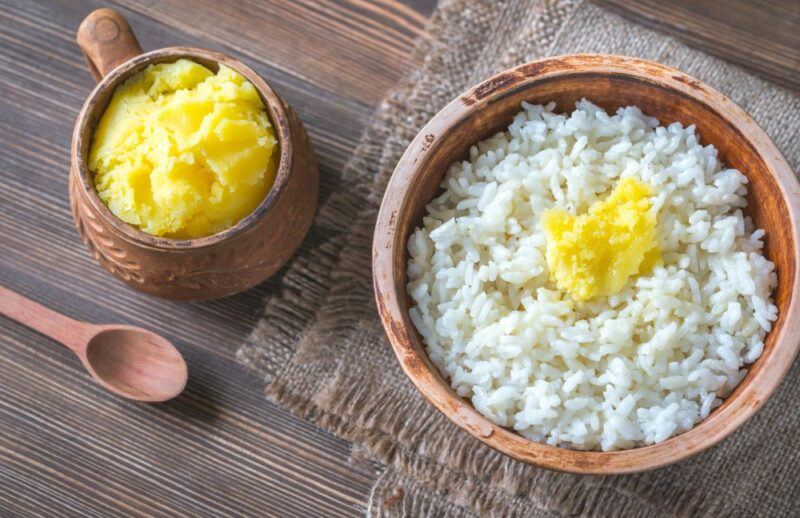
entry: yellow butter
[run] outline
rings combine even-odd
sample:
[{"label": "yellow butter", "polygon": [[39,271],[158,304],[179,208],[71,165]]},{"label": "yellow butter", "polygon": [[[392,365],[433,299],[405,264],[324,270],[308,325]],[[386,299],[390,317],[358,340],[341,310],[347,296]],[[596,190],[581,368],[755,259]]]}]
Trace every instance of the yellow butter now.
[{"label": "yellow butter", "polygon": [[262,101],[254,86],[238,73],[222,65],[216,74],[193,61],[182,59],[174,63],[152,64],[117,88],[96,129],[89,155],[89,164],[99,196],[116,216],[150,234],[174,238],[194,238],[214,234],[232,226],[255,209],[264,198],[274,182],[276,171],[276,139]]},{"label": "yellow butter", "polygon": [[585,214],[574,216],[561,209],[550,209],[543,214],[541,223],[547,237],[546,258],[551,279],[557,284],[558,288],[567,292],[576,300],[586,300],[596,296],[610,295],[619,292],[633,275],[649,271],[660,259],[660,251],[657,244],[657,222],[649,200],[653,190],[648,185],[633,178],[627,178],[620,181],[606,199],[595,202]]}]

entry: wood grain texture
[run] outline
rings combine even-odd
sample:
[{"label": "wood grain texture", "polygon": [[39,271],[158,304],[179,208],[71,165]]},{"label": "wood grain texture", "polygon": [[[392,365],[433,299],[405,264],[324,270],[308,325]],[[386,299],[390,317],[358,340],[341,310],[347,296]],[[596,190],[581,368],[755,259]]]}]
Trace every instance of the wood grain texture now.
[{"label": "wood grain texture", "polygon": [[[312,427],[265,400],[262,381],[238,365],[234,355],[263,310],[263,298],[275,290],[277,278],[240,295],[208,303],[179,304],[157,300],[129,289],[102,270],[85,250],[70,220],[67,190],[70,133],[79,109],[94,84],[74,39],[79,22],[91,11],[108,3],[57,1],[3,1],[0,7],[0,130],[3,148],[0,159],[0,282],[71,317],[95,323],[120,322],[144,326],[169,338],[186,356],[191,379],[183,395],[163,405],[147,406],[118,399],[92,383],[77,359],[42,336],[4,318],[0,325],[0,515],[208,515],[361,516],[375,473],[372,466],[352,463],[346,443]],[[291,104],[308,127],[319,158],[323,197],[338,186],[341,171],[382,93],[376,85],[387,87],[399,79],[403,65],[400,59],[382,60],[374,53],[370,63],[354,63],[352,56],[337,56],[334,49],[349,45],[373,48],[370,38],[354,28],[307,22],[303,30],[309,37],[326,38],[327,69],[271,59],[278,40],[264,30],[264,18],[246,16],[247,3],[230,15],[215,11],[211,2],[174,7],[174,23],[167,18],[156,21],[147,6],[112,5],[128,18],[144,50],[173,45],[208,47],[233,55],[255,69]],[[351,10],[368,20],[384,46],[406,53],[432,7],[430,3],[410,8],[390,2],[342,1],[330,7],[347,19]],[[279,23],[297,4],[250,2],[256,9],[272,9],[271,23]],[[250,40],[236,32],[222,39],[205,38],[205,31],[229,23]],[[377,67],[370,83],[340,71]],[[205,9],[208,16],[183,30],[180,21]],[[332,86],[346,80],[339,93]]]},{"label": "wood grain texture", "polygon": [[643,25],[662,31],[706,52],[738,64],[747,69],[789,89],[800,92],[800,1],[794,0],[660,0],[592,0],[596,3]]},{"label": "wood grain texture", "polygon": [[[227,3],[205,0],[134,1],[0,0],[0,241],[0,282],[73,318],[94,322],[121,322],[144,326],[165,336],[181,350],[189,364],[190,380],[184,395],[164,405],[146,406],[118,399],[93,384],[72,355],[36,333],[2,318],[0,324],[0,515],[105,516],[212,515],[361,516],[375,475],[374,467],[350,462],[347,444],[295,418],[263,398],[263,382],[236,364],[235,352],[262,313],[264,297],[275,291],[278,277],[240,295],[205,303],[171,303],[134,292],[103,271],[84,249],[71,222],[68,199],[69,139],[77,113],[94,84],[75,41],[75,31],[84,16],[97,7],[114,6],[129,20],[144,50],[176,45],[211,48],[231,55],[257,70],[298,113],[308,130],[320,164],[320,195],[323,200],[340,185],[340,173],[378,101],[403,73],[412,43],[434,7],[435,0],[249,0]],[[795,0],[772,4],[746,34],[747,43],[726,51],[735,63],[758,62],[755,49],[796,50],[797,20],[791,14]],[[798,80],[797,69],[777,67],[774,78],[785,83]],[[709,23],[730,23],[726,9],[700,15]],[[700,32],[696,45],[714,50],[721,38]],[[684,23],[678,18],[662,25],[631,10],[631,15],[664,29]],[[302,285],[287,287],[301,295],[314,287]]]}]

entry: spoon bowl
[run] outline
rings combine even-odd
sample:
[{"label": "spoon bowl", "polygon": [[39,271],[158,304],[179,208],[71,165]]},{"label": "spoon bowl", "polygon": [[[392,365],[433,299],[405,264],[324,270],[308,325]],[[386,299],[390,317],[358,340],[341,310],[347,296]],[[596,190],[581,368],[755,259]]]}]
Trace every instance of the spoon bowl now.
[{"label": "spoon bowl", "polygon": [[161,402],[177,396],[185,388],[188,377],[187,366],[179,351],[169,341],[155,333],[137,327],[124,325],[95,325],[75,320],[43,306],[19,294],[0,286],[0,314],[19,322],[57,341],[75,353],[96,382],[115,394],[137,401],[150,402]]},{"label": "spoon bowl", "polygon": [[81,359],[87,369],[97,381],[110,391],[133,400],[155,402],[168,400],[180,394],[185,387],[188,376],[187,366],[180,353],[169,341],[154,333],[143,329],[129,326],[102,326],[97,333],[88,341],[84,354]]}]

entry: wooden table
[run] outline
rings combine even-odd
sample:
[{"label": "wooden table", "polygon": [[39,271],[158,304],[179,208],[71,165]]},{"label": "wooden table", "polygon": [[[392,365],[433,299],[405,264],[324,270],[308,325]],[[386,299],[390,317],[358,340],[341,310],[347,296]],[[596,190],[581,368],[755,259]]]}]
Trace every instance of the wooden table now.
[{"label": "wooden table", "polygon": [[[220,49],[248,63],[286,97],[307,125],[319,157],[323,198],[337,187],[341,170],[378,102],[403,72],[410,49],[434,7],[434,0],[283,0],[231,2],[166,0],[100,2],[0,0],[0,263],[0,283],[75,318],[96,322],[123,322],[145,326],[164,334],[182,350],[190,367],[190,382],[184,394],[170,403],[151,406],[131,403],[110,395],[91,383],[72,354],[24,327],[0,318],[0,515],[177,515],[362,515],[378,468],[350,460],[348,444],[276,407],[263,397],[263,381],[237,364],[234,354],[260,315],[263,297],[276,288],[277,278],[243,294],[220,301],[188,304],[157,300],[126,288],[98,267],[78,239],[69,214],[67,193],[68,145],[74,119],[93,83],[73,38],[81,18],[97,6],[114,5],[129,19],[144,49],[181,44]],[[800,3],[793,0],[778,2],[674,2],[611,0],[602,2],[624,15],[659,27],[800,92]]]}]

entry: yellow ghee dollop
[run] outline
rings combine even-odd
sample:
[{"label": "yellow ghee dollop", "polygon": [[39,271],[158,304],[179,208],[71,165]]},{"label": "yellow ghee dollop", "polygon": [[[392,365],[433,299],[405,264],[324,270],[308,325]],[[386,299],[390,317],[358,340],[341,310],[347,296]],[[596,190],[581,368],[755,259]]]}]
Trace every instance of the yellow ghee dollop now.
[{"label": "yellow ghee dollop", "polygon": [[255,87],[240,74],[222,65],[216,74],[207,68],[186,58],[175,62],[151,65],[117,88],[96,129],[89,156],[89,164],[99,196],[116,216],[150,234],[174,238],[193,238],[214,234],[234,225],[258,206],[273,184],[276,172],[276,139],[262,101]]},{"label": "yellow ghee dollop", "polygon": [[596,296],[610,295],[619,292],[625,285],[631,276],[648,271],[661,259],[657,241],[657,223],[649,198],[653,194],[650,186],[633,178],[627,178],[620,181],[606,198],[591,205],[586,214],[574,216],[561,209],[550,209],[543,214],[541,223],[547,237],[546,256],[550,277],[560,289],[566,291],[576,300],[587,300]]}]

